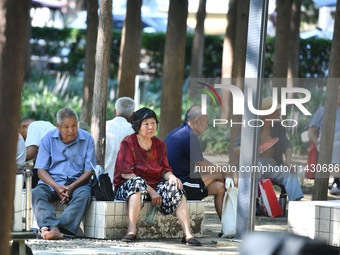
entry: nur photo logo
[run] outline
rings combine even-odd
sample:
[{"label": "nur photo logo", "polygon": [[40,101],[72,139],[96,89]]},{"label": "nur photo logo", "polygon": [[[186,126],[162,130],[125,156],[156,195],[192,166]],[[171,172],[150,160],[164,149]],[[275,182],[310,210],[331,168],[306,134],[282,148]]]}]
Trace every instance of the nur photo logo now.
[{"label": "nur photo logo", "polygon": [[[205,94],[201,94],[201,103],[202,115],[206,115],[207,113],[207,95]],[[219,101],[221,106],[222,106],[222,101],[219,95],[215,89],[211,86],[202,82],[197,82],[197,83],[206,87],[212,91],[215,94]],[[217,104],[217,103],[214,97],[210,91],[204,88],[196,87],[200,90],[206,93],[211,97],[215,104],[216,106]]]},{"label": "nur photo logo", "polygon": [[[200,82],[196,82],[204,87],[196,87],[202,92],[201,97],[201,110],[202,115],[207,115],[207,95],[209,95],[217,107],[217,102],[215,96],[219,101],[222,108],[223,104],[221,98],[216,89],[225,89],[230,91],[233,102],[232,108],[233,110],[232,115],[244,115],[245,111],[245,107],[256,116],[267,116],[275,112],[280,105],[281,114],[286,117],[287,113],[287,106],[291,105],[296,107],[306,116],[310,116],[311,114],[304,105],[306,103],[311,99],[311,95],[310,91],[304,88],[294,87],[289,88],[285,87],[280,88],[281,96],[281,104],[279,104],[278,95],[278,88],[274,87],[272,89],[272,106],[268,109],[256,109],[254,106],[253,91],[250,87],[246,93],[247,98],[240,88],[234,85],[224,84],[215,84],[214,87],[206,83]],[[213,126],[230,124],[230,126],[235,125],[240,125],[254,127],[261,127],[264,125],[264,121],[260,118],[247,120],[243,119],[242,122],[233,122],[226,119],[213,119]],[[271,121],[273,126],[275,122],[280,121],[282,126],[287,127],[295,127],[299,123],[294,119],[283,119],[271,119],[266,121]],[[294,95],[294,97],[288,96],[290,95]]]}]

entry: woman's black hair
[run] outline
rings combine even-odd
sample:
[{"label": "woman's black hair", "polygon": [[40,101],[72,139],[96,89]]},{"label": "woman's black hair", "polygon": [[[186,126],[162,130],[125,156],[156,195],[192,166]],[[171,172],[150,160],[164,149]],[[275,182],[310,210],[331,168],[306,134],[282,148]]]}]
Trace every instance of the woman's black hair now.
[{"label": "woman's black hair", "polygon": [[157,124],[159,122],[157,118],[156,113],[152,110],[148,108],[144,107],[134,112],[131,121],[132,128],[133,128],[136,134],[138,134],[143,120],[152,118],[155,119]]}]

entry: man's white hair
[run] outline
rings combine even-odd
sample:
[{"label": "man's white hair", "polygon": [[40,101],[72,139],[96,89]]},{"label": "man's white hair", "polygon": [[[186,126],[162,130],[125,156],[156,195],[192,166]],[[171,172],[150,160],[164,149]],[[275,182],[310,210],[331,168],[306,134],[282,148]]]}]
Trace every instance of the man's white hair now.
[{"label": "man's white hair", "polygon": [[77,113],[71,108],[67,107],[62,109],[57,112],[57,124],[62,125],[62,120],[65,118],[70,118],[75,117],[78,122],[78,118]]},{"label": "man's white hair", "polygon": [[191,122],[198,118],[201,118],[202,116],[201,110],[201,106],[197,105],[194,105],[190,107],[186,114],[185,119],[186,122]]},{"label": "man's white hair", "polygon": [[122,97],[118,99],[115,104],[116,115],[128,119],[132,116],[135,109],[135,104],[134,100],[128,97]]}]

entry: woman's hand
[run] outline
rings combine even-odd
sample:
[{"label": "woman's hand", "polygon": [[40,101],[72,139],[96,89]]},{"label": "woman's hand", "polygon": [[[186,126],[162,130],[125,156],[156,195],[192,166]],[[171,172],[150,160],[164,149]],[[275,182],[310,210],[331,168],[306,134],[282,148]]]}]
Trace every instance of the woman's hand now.
[{"label": "woman's hand", "polygon": [[174,184],[173,183],[175,184],[177,189],[182,189],[183,187],[181,180],[176,177],[176,176],[172,174],[172,175],[169,176],[169,180],[168,180],[170,185]]},{"label": "woman's hand", "polygon": [[157,207],[162,205],[162,200],[160,194],[158,194],[153,188],[152,191],[149,192],[149,196],[151,197],[151,201],[153,206]]}]

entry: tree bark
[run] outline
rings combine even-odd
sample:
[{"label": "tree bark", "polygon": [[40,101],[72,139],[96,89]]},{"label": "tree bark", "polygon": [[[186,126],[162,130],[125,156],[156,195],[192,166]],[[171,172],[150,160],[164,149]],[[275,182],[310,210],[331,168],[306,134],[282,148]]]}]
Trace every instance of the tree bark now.
[{"label": "tree bark", "polygon": [[[30,41],[32,32],[31,29],[32,29],[31,24],[31,19],[30,15],[27,15],[26,29],[25,48],[25,64],[24,81],[28,81],[30,77],[31,73],[31,45]],[[30,10],[32,1],[30,0],[28,0],[28,10]]]},{"label": "tree bark", "polygon": [[290,25],[292,4],[292,0],[277,0],[277,22],[275,44],[274,55],[274,59],[273,78],[284,78],[282,79],[273,79],[273,86],[278,88],[278,99],[281,103],[281,88],[287,86],[286,81],[288,69],[288,59],[287,55],[289,43],[290,34]]},{"label": "tree bark", "polygon": [[[233,84],[240,88],[243,92],[244,88],[245,67],[246,63],[247,41],[248,21],[250,0],[237,0],[237,14],[235,42],[234,56],[238,56],[233,59],[232,74],[233,79]],[[233,166],[238,166],[239,162],[239,155],[234,152],[233,147],[236,140],[241,131],[241,125],[233,125],[230,130],[229,160],[229,164]],[[242,122],[242,116],[238,115],[231,115],[232,122]],[[233,100],[231,97],[230,104],[231,113],[232,111]]]},{"label": "tree bark", "polygon": [[[223,46],[222,67],[222,78],[224,82],[231,83],[232,74],[232,70],[234,55],[234,51],[236,31],[237,9],[237,0],[229,0],[229,8],[227,16],[228,24],[226,30],[226,34],[224,40]],[[221,119],[228,119],[229,117],[230,108],[231,94],[229,90],[221,90],[221,97],[223,104],[221,111]]]},{"label": "tree bark", "polygon": [[206,15],[206,1],[208,0],[200,0],[199,5],[199,7],[196,16],[196,24],[192,47],[191,58],[190,78],[201,78],[202,76],[203,59],[205,35],[204,32],[204,23]]},{"label": "tree bark", "polygon": [[164,62],[163,67],[164,67],[161,105],[160,128],[159,135],[161,139],[165,139],[166,137],[171,131],[179,126],[181,122],[182,106],[182,93],[184,69],[185,50],[186,38],[186,23],[188,12],[188,0],[171,0],[170,2],[167,31],[165,45]]},{"label": "tree bark", "polygon": [[16,1],[8,0],[0,0],[0,115],[2,119],[0,126],[0,159],[2,171],[0,171],[0,194],[2,194],[0,201],[0,254],[10,254],[9,244],[13,213],[14,188],[16,168],[16,149],[18,133],[18,124],[20,116],[20,106],[21,92],[23,83],[25,59],[26,25],[28,17],[28,4],[27,0]]},{"label": "tree bark", "polygon": [[95,70],[95,64],[96,46],[98,30],[98,0],[87,0],[87,25],[86,36],[85,67],[84,72],[83,95],[83,101],[81,117],[81,121],[85,122],[89,124],[91,121],[93,103],[92,105],[93,97],[94,84]]},{"label": "tree bark", "polygon": [[142,0],[127,0],[126,16],[122,32],[120,51],[119,65],[118,76],[118,81],[117,98],[126,96],[127,97],[134,98],[135,82],[136,75],[138,74],[139,67],[141,40],[141,10]]},{"label": "tree bark", "polygon": [[[292,5],[291,19],[290,23],[291,35],[289,41],[288,65],[288,73],[287,77],[288,79],[293,78],[297,78],[299,75],[298,70],[299,72],[299,57],[300,35],[300,28],[301,12],[301,8],[302,0],[295,0]],[[293,84],[288,82],[289,85],[290,83],[293,87]]]},{"label": "tree bark", "polygon": [[[319,157],[318,164],[325,165],[329,166],[331,162],[333,146],[332,146],[334,138],[335,122],[336,111],[337,105],[337,98],[339,91],[339,84],[338,80],[340,77],[340,1],[338,0],[336,5],[334,29],[330,60],[329,75],[327,81],[327,85],[324,111],[322,127],[320,146],[320,152]],[[315,180],[313,190],[312,200],[327,200],[328,185],[329,177],[329,172],[316,172]]]},{"label": "tree bark", "polygon": [[[291,34],[289,41],[289,51],[287,55],[288,57],[288,66],[287,83],[287,87],[291,87],[298,86],[298,84],[293,84],[298,82],[295,78],[299,78],[299,63],[300,35],[300,28],[301,14],[301,10],[302,0],[295,0],[292,5],[291,18],[290,24]],[[294,96],[292,93],[288,93],[288,98],[292,98]]]},{"label": "tree bark", "polygon": [[109,61],[111,37],[112,21],[112,0],[101,0],[100,5],[99,27],[98,32],[97,45],[96,66],[94,86],[94,97],[93,114],[91,124],[91,133],[95,142],[95,146],[97,163],[104,167],[105,157],[106,123],[107,99],[107,94],[109,71]]}]

